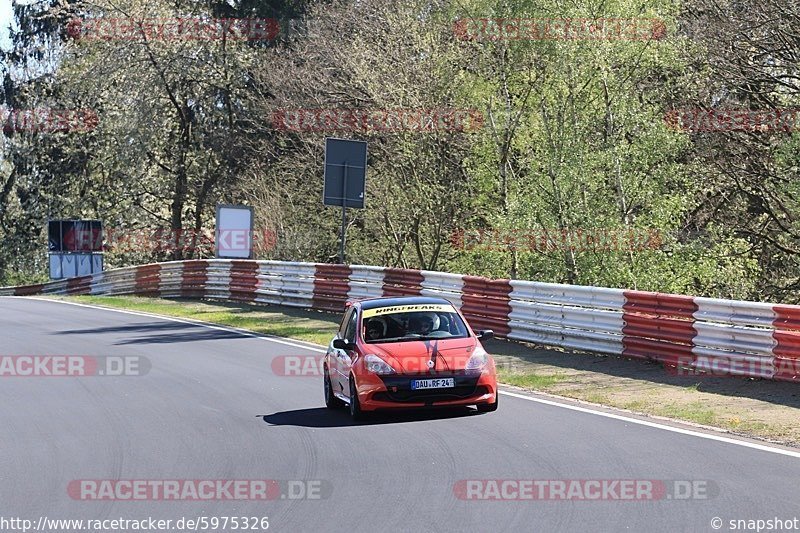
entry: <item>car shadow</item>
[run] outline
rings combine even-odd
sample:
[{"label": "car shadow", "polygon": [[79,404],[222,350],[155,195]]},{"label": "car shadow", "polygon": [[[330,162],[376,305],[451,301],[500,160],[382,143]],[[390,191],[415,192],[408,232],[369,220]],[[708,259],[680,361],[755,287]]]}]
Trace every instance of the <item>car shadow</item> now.
[{"label": "car shadow", "polygon": [[278,412],[267,415],[256,415],[270,426],[292,426],[314,428],[325,428],[419,422],[477,416],[481,414],[475,409],[469,407],[382,411],[368,414],[362,421],[353,421],[346,409],[332,410],[321,407]]}]

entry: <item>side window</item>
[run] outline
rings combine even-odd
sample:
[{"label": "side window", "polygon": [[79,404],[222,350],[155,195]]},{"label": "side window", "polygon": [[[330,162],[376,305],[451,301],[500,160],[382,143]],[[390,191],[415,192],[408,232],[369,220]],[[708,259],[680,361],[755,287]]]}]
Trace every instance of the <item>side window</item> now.
[{"label": "side window", "polygon": [[358,321],[358,313],[354,311],[351,315],[347,325],[344,337],[347,341],[351,343],[355,343]]},{"label": "side window", "polygon": [[338,334],[340,338],[345,338],[345,332],[353,315],[355,310],[353,307],[349,307],[343,317],[339,330]]}]

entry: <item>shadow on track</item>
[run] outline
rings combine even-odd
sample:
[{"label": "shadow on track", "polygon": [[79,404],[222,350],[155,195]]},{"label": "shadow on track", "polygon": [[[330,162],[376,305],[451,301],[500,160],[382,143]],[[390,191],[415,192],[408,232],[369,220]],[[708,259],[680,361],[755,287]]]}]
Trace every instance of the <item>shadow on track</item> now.
[{"label": "shadow on track", "polygon": [[476,410],[467,407],[459,408],[448,408],[420,410],[403,410],[378,412],[368,415],[365,420],[357,422],[352,420],[346,410],[331,410],[323,407],[278,412],[268,415],[257,415],[266,423],[271,426],[294,426],[314,428],[324,428],[404,423],[468,417],[481,415]]},{"label": "shadow on track", "polygon": [[207,328],[199,325],[177,322],[155,321],[153,322],[139,323],[117,326],[108,326],[77,330],[66,330],[54,332],[54,335],[112,334],[129,335],[129,337],[114,343],[114,345],[185,343],[198,341],[242,339],[246,337],[235,332]]}]

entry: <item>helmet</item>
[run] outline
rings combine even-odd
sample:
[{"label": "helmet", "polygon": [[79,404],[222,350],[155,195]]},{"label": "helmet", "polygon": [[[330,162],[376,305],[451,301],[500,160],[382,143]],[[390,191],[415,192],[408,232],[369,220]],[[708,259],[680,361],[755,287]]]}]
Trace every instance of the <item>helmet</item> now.
[{"label": "helmet", "polygon": [[367,340],[373,340],[383,338],[386,336],[387,328],[387,323],[381,317],[375,317],[368,320],[366,329],[367,333]]},{"label": "helmet", "polygon": [[451,327],[450,318],[445,314],[441,314],[443,315],[438,315],[440,319],[441,323],[440,327],[436,329],[439,329],[443,331],[450,332]]},{"label": "helmet", "polygon": [[439,328],[440,320],[437,314],[429,312],[423,313],[416,313],[409,319],[409,328],[410,332],[424,335]]}]

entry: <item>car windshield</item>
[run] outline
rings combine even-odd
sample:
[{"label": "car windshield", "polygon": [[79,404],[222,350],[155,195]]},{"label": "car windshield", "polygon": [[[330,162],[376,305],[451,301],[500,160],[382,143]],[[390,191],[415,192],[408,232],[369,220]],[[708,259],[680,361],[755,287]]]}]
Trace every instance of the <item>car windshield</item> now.
[{"label": "car windshield", "polygon": [[463,338],[468,336],[468,331],[464,322],[451,305],[407,305],[363,310],[362,316],[362,336],[366,343],[380,343],[438,339]]}]

